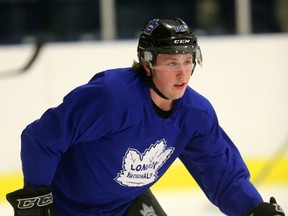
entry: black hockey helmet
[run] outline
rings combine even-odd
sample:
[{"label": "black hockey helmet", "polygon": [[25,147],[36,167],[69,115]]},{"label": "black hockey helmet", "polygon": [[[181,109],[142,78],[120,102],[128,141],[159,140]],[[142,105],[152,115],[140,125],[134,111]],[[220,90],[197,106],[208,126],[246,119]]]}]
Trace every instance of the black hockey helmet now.
[{"label": "black hockey helmet", "polygon": [[202,64],[202,56],[200,48],[197,43],[197,39],[188,26],[184,21],[179,18],[172,19],[154,19],[149,21],[143,28],[140,34],[138,45],[137,49],[139,62],[143,59],[151,66],[155,63],[157,55],[160,54],[181,54],[190,53],[193,55],[193,59],[194,63]]}]

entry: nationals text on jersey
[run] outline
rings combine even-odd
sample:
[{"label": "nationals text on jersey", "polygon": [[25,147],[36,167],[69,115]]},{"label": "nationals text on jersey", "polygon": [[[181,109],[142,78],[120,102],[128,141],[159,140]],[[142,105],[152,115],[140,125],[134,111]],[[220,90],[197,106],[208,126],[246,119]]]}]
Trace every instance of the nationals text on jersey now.
[{"label": "nationals text on jersey", "polygon": [[149,148],[148,148],[141,154],[137,149],[131,148],[127,150],[123,159],[122,165],[122,169],[114,180],[123,186],[134,187],[138,187],[152,183],[158,179],[158,171],[162,166],[170,157],[174,151],[174,147],[167,148],[166,139],[162,139],[154,144],[151,144]]}]

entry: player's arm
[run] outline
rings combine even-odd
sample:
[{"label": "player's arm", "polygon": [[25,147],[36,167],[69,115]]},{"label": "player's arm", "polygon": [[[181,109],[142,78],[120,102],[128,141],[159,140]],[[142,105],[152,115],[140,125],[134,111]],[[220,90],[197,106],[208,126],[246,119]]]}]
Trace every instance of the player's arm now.
[{"label": "player's arm", "polygon": [[250,180],[250,174],[237,148],[236,147],[219,125],[216,115],[212,106],[208,104],[206,111],[202,113],[202,117],[196,132],[194,136],[183,152],[179,157],[211,202],[218,207],[224,213],[228,215],[246,215],[248,211],[264,202],[261,196]]},{"label": "player's arm", "polygon": [[53,180],[58,164],[62,157],[71,146],[83,144],[90,140],[95,140],[104,135],[109,130],[111,130],[110,123],[110,116],[104,112],[108,108],[104,106],[108,99],[104,100],[102,94],[97,95],[101,90],[101,88],[87,87],[83,86],[75,89],[65,97],[62,103],[56,107],[48,109],[41,117],[41,118],[28,125],[23,131],[21,135],[21,153],[22,167],[24,178],[24,187],[35,189],[41,186],[49,186]]},{"label": "player's arm", "polygon": [[58,165],[63,153],[68,149],[70,140],[72,136],[69,132],[68,124],[67,122],[71,112],[68,105],[64,102],[57,107],[48,109],[41,117],[41,118],[28,125],[23,131],[21,135],[21,152],[22,168],[24,179],[24,187],[13,192],[7,193],[6,198],[13,208],[16,216],[43,216],[54,215],[53,210],[53,197],[49,188]]},{"label": "player's arm", "polygon": [[53,199],[52,192],[47,188],[43,187],[36,190],[28,189],[24,188],[7,194],[6,198],[8,201],[12,206],[14,210],[14,216],[53,216],[55,215],[53,203]]},{"label": "player's arm", "polygon": [[[41,198],[45,198],[46,202],[51,193],[46,190],[38,189],[41,187],[49,187],[52,183],[55,172],[63,154],[73,145],[77,145],[85,142],[87,138],[96,139],[105,133],[110,128],[108,124],[102,122],[108,122],[104,115],[99,111],[99,107],[103,107],[103,97],[95,101],[96,90],[90,88],[87,90],[77,89],[65,97],[64,101],[57,107],[48,109],[40,118],[27,126],[23,131],[21,135],[21,153],[22,167],[24,178],[24,188],[11,193],[7,194],[7,199],[11,204],[15,210],[15,215],[31,215],[24,212],[28,211],[39,212],[39,216],[50,209],[51,205],[43,205]],[[31,208],[23,209],[22,204],[27,207],[31,206]],[[93,134],[86,133],[93,131]],[[35,202],[33,205],[33,199]]]}]

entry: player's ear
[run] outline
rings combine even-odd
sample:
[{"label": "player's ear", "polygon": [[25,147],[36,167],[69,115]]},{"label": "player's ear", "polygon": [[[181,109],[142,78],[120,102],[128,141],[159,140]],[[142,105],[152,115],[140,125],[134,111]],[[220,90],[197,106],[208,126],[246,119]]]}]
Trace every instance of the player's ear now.
[{"label": "player's ear", "polygon": [[143,66],[146,72],[146,76],[148,77],[151,76],[151,71],[148,63],[146,62],[142,64],[144,65]]}]

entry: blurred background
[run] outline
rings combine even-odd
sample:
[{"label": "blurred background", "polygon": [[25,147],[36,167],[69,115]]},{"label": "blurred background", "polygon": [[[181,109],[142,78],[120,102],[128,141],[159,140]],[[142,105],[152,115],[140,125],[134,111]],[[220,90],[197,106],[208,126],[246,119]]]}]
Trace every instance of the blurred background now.
[{"label": "blurred background", "polygon": [[38,37],[42,37],[48,42],[58,42],[111,39],[132,39],[138,37],[139,27],[152,18],[180,17],[187,22],[198,36],[203,35],[215,36],[224,35],[234,35],[246,33],[252,34],[269,33],[282,33],[288,31],[288,5],[287,0],[186,0],[179,1],[173,0],[72,0],[0,0],[0,44],[14,44],[25,43],[35,41]]},{"label": "blurred background", "polygon": [[[251,173],[251,179],[266,201],[274,195],[283,208],[288,212],[288,71],[287,67],[288,33],[288,0],[124,0],[0,0],[0,146],[0,215],[13,215],[12,210],[5,200],[5,194],[23,186],[23,177],[21,171],[20,148],[20,134],[27,124],[40,117],[43,112],[50,107],[58,105],[66,94],[77,86],[86,83],[94,74],[106,69],[117,67],[129,67],[137,57],[136,50],[139,33],[143,25],[152,18],[167,18],[180,17],[189,25],[197,37],[204,57],[203,67],[197,67],[189,84],[213,103],[221,125],[238,147]],[[152,188],[169,215],[208,215],[223,215],[207,199],[179,161],[176,161],[162,179]]]}]

